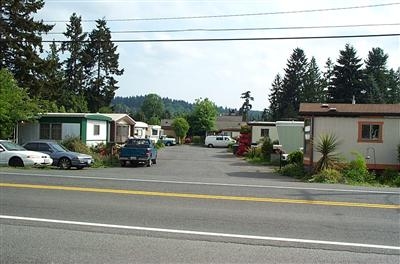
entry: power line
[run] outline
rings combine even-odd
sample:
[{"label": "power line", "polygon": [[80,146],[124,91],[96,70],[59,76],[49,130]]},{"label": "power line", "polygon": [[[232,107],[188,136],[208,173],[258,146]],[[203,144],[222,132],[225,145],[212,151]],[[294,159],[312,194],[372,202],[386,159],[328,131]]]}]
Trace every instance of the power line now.
[{"label": "power line", "polygon": [[[127,39],[111,40],[111,42],[120,43],[132,43],[155,42],[210,42],[233,41],[256,41],[265,40],[263,41],[281,40],[314,39],[331,39],[354,38],[362,38],[385,37],[389,37],[400,36],[400,33],[391,33],[389,34],[377,34],[355,35],[339,35],[317,36],[307,36],[285,37],[259,37],[237,38],[202,38],[180,39]],[[77,41],[65,40],[42,40],[43,43],[62,42],[68,43],[75,42]],[[84,41],[78,41],[81,43],[86,43],[91,41],[89,39]]]},{"label": "power line", "polygon": [[[210,32],[233,31],[254,31],[277,30],[289,30],[312,29],[335,28],[343,28],[362,27],[366,27],[389,26],[393,26],[400,25],[400,23],[386,23],[384,24],[365,24],[343,25],[337,25],[315,26],[305,26],[283,27],[272,27],[250,28],[201,28],[179,29],[175,29],[153,30],[131,30],[111,31],[110,33],[114,34],[135,33],[167,33],[188,32],[200,32],[198,31],[206,32]],[[64,34],[63,32],[51,32],[46,35],[55,35]],[[83,32],[86,33],[91,33],[89,32]]]},{"label": "power line", "polygon": [[[210,15],[196,16],[164,17],[142,18],[132,18],[110,19],[106,19],[107,22],[116,22],[139,21],[144,21],[167,20],[173,20],[196,19],[221,18],[235,17],[254,16],[277,15],[287,14],[306,13],[334,11],[365,8],[380,7],[398,5],[400,4],[399,2],[393,2],[395,3],[390,3],[370,5],[365,5],[345,7],[332,8],[316,9],[300,10],[286,11],[266,12],[256,13],[232,14],[222,15]],[[46,20],[43,22],[50,23],[56,23],[71,22],[64,20]],[[82,22],[94,22],[98,19],[83,19]]]}]

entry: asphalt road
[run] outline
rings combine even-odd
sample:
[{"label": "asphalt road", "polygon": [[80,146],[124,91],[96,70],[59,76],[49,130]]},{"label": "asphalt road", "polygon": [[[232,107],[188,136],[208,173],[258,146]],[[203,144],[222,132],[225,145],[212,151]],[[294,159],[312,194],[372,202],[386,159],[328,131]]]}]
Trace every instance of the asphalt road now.
[{"label": "asphalt road", "polygon": [[189,146],[173,146],[160,151],[157,165],[150,167],[94,169],[77,170],[0,168],[0,263],[215,263],[400,263],[400,190],[393,188],[373,188],[336,185],[303,183],[274,173],[270,167],[250,165],[222,149],[212,149]]}]

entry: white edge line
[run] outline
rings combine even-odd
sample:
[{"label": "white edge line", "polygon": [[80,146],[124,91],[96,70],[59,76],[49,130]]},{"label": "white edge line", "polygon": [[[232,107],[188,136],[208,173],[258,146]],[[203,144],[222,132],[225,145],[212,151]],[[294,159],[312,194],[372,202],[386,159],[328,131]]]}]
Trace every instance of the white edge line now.
[{"label": "white edge line", "polygon": [[187,230],[166,229],[162,228],[155,228],[134,226],[107,224],[85,222],[73,221],[37,218],[27,217],[12,216],[6,215],[0,215],[0,219],[17,220],[51,223],[74,225],[97,227],[111,228],[133,230],[156,232],[168,233],[197,235],[204,236],[217,237],[236,238],[258,240],[271,241],[288,242],[326,245],[347,246],[365,248],[387,249],[396,250],[400,250],[400,247],[383,245],[368,244],[341,242],[330,241],[316,240],[300,239],[288,238],[274,237],[262,236],[246,235],[234,234],[223,233],[207,232]]},{"label": "white edge line", "polygon": [[39,174],[32,174],[18,173],[6,172],[6,174],[15,175],[46,177],[68,178],[81,179],[108,180],[134,182],[142,182],[163,183],[176,184],[199,185],[219,186],[234,187],[239,187],[260,188],[283,189],[304,190],[327,191],[339,192],[360,193],[390,194],[400,194],[400,192],[381,191],[363,190],[355,189],[357,190],[343,189],[319,188],[303,187],[278,186],[270,185],[254,185],[240,184],[218,183],[199,182],[181,181],[155,180],[143,179],[134,179],[136,178],[129,179],[125,179],[109,177],[99,177],[79,176],[75,176],[71,175],[67,176],[63,175]]}]

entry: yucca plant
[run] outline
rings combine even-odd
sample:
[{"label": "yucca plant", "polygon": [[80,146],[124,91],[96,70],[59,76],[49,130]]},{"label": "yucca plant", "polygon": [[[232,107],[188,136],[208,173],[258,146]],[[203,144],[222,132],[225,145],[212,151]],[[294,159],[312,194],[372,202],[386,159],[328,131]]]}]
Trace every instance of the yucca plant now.
[{"label": "yucca plant", "polygon": [[328,135],[323,134],[324,135],[320,135],[318,143],[316,145],[316,151],[320,153],[322,155],[320,159],[318,161],[315,168],[315,172],[319,172],[323,170],[330,169],[334,169],[339,160],[339,157],[336,151],[340,143],[334,134],[326,134]]}]

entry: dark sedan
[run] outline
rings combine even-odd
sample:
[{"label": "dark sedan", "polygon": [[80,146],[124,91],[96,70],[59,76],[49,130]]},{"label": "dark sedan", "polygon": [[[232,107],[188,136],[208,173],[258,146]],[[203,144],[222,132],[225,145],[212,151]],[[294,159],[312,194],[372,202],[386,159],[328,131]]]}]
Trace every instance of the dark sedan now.
[{"label": "dark sedan", "polygon": [[72,167],[76,167],[77,169],[81,169],[85,167],[89,167],[93,162],[92,156],[85,154],[70,151],[61,145],[56,142],[48,141],[32,141],[24,144],[23,147],[29,150],[38,151],[48,154],[53,160],[53,165],[58,167],[62,169],[69,169]]}]

